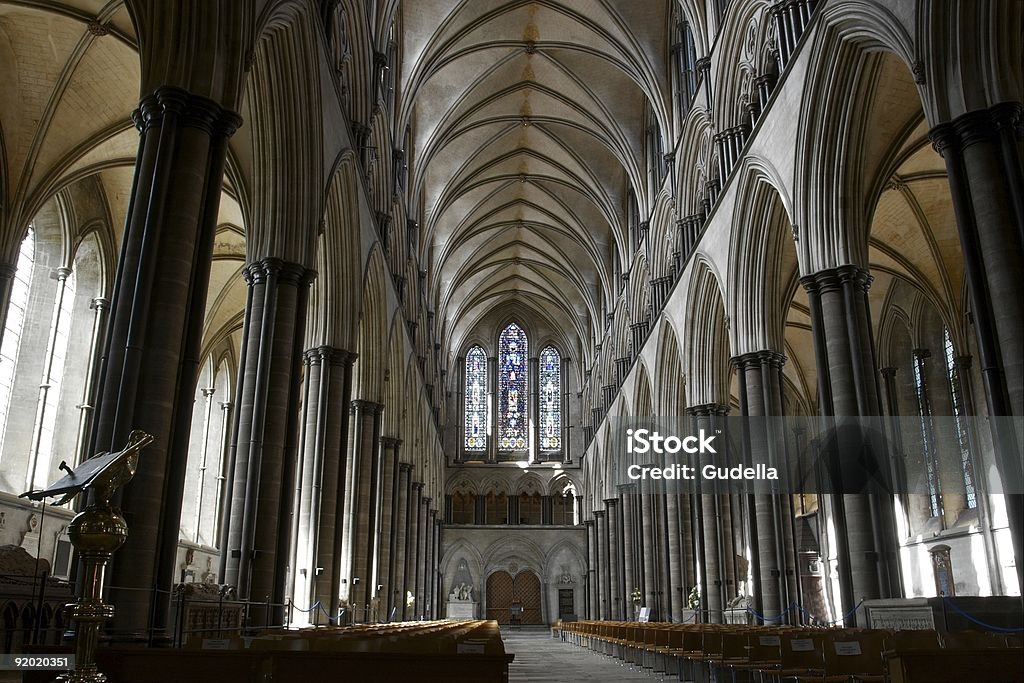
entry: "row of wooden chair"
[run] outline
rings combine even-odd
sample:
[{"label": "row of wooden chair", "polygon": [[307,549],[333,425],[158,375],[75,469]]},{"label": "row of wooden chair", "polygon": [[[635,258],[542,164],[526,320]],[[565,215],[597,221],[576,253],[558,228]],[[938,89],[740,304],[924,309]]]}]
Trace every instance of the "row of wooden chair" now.
[{"label": "row of wooden chair", "polygon": [[[304,683],[339,680],[366,681],[377,680],[416,681],[420,683],[508,683],[508,669],[514,655],[505,653],[498,625],[495,621],[446,621],[313,628],[290,631],[268,631],[251,638],[198,641],[182,649],[128,648],[101,648],[97,654],[98,667],[110,683],[179,683],[184,680],[215,681],[219,683],[250,683],[254,681],[272,680],[276,683]],[[31,672],[25,674],[25,683],[47,683],[53,679],[54,672]],[[68,652],[68,648],[47,648],[45,653]]]},{"label": "row of wooden chair", "polygon": [[[979,632],[940,634],[935,631],[898,631],[845,628],[819,628],[706,624],[678,624],[598,621],[578,621],[557,626],[562,640],[619,660],[620,664],[669,678],[698,683],[721,682],[767,682],[914,681],[1024,681],[1024,655],[1019,634],[1003,635]],[[919,673],[927,662],[927,653],[942,652],[948,676],[942,678],[924,677]],[[985,661],[985,671],[965,678],[964,671],[976,669]],[[986,663],[998,660],[1008,665],[993,669]]]}]

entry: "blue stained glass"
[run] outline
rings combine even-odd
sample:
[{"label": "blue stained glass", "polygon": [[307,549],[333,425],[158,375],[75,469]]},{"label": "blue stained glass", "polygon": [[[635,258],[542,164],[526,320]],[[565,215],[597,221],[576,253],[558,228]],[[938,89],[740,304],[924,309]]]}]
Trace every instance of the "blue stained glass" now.
[{"label": "blue stained glass", "polygon": [[498,445],[502,451],[520,451],[528,449],[527,376],[527,359],[528,347],[526,333],[516,324],[511,322],[502,333],[499,339],[498,376],[499,382]]},{"label": "blue stained glass", "polygon": [[548,346],[541,353],[539,359],[540,405],[539,409],[540,445],[541,450],[550,451],[561,450],[561,366],[560,355],[554,347]]},{"label": "blue stained glass", "polygon": [[487,378],[487,361],[485,351],[479,346],[473,346],[467,354],[466,359],[464,413],[465,411],[464,446],[466,451],[484,451],[486,447],[486,434],[487,398],[486,394]]}]

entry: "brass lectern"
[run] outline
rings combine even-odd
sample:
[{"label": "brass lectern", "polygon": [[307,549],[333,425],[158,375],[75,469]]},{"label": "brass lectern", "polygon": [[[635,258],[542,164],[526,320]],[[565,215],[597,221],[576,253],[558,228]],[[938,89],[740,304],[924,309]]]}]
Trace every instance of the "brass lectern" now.
[{"label": "brass lectern", "polygon": [[84,461],[74,471],[61,462],[61,469],[69,473],[43,490],[27,492],[21,496],[38,501],[48,497],[64,496],[57,504],[63,504],[85,491],[92,491],[93,501],[74,518],[68,528],[68,534],[84,565],[83,594],[73,603],[66,606],[67,613],[74,622],[76,635],[75,669],[59,676],[56,683],[103,683],[107,678],[97,670],[95,658],[101,624],[114,616],[114,606],[103,602],[102,593],[105,571],[113,554],[127,539],[127,525],[120,511],[111,505],[111,499],[118,488],[128,483],[135,475],[140,450],[155,439],[144,431],[131,431],[127,445],[121,451],[100,454]]}]

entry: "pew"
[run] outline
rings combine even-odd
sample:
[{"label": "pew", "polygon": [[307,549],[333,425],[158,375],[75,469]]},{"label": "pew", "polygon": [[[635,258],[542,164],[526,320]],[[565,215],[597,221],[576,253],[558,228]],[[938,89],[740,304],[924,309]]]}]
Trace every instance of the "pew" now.
[{"label": "pew", "polygon": [[[199,643],[182,649],[153,649],[137,647],[101,648],[96,656],[100,671],[106,674],[110,683],[179,683],[184,680],[196,680],[196,672],[202,672],[202,679],[222,683],[243,683],[268,678],[276,683],[308,683],[312,681],[389,679],[425,681],[431,683],[453,682],[505,683],[508,679],[508,667],[515,655],[505,653],[497,623],[492,621],[444,621],[414,623],[315,628],[260,633],[253,637],[216,641],[216,646],[228,649],[203,649]],[[50,683],[55,672],[33,672],[25,676],[26,683]]]}]

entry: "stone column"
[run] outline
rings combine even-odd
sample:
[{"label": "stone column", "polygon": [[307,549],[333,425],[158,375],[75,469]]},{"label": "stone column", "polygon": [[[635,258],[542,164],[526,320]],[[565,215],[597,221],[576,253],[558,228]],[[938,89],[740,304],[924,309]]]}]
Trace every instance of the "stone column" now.
[{"label": "stone column", "polygon": [[623,575],[626,601],[625,612],[627,620],[633,620],[633,605],[631,596],[634,589],[638,588],[634,566],[635,527],[633,511],[635,504],[635,484],[620,484],[618,488],[620,493],[621,509],[620,521],[622,526],[622,539]]},{"label": "stone column", "polygon": [[[776,495],[756,493],[747,496],[751,571],[755,609],[761,614],[773,617],[781,613],[787,601],[784,581],[781,526],[784,522]],[[775,352],[765,351],[745,354],[733,359],[738,372],[741,411],[744,416],[754,418],[749,421],[750,434],[748,460],[750,464],[775,462],[769,442],[768,424],[764,417],[775,414],[775,405],[781,405],[781,396],[775,396],[774,389],[779,386],[766,375],[771,372],[773,361],[780,368],[785,359]]]},{"label": "stone column", "polygon": [[[383,405],[365,400],[353,400],[350,407],[352,447],[350,463],[354,468],[353,494],[352,557],[350,572],[350,603],[357,617],[369,618],[371,600],[374,594],[375,558],[377,531],[374,523],[376,519],[379,460],[379,438]],[[354,578],[359,578],[359,584],[355,583]]]},{"label": "stone column", "polygon": [[96,388],[99,380],[98,373],[100,366],[99,352],[105,345],[109,299],[98,297],[91,300],[90,308],[94,311],[92,332],[89,353],[89,368],[86,375],[86,379],[81,398],[81,409],[76,448],[77,462],[81,462],[92,455],[87,450],[88,445],[91,441],[91,432],[95,414]]},{"label": "stone column", "polygon": [[486,524],[486,496],[482,494],[474,494],[474,524],[478,525],[482,525]]},{"label": "stone column", "polygon": [[[808,293],[819,385],[821,413],[827,416],[877,416],[881,414],[881,394],[877,379],[877,369],[867,294],[871,279],[867,271],[848,265],[803,277],[801,281]],[[871,493],[849,493],[829,496],[837,548],[843,613],[850,612],[861,599],[899,596],[902,591],[895,541],[892,496],[871,484]],[[863,447],[826,438],[826,446],[830,441],[836,467],[848,468],[852,463],[840,463],[838,453]],[[874,456],[883,459],[879,466],[888,472],[888,453],[878,453]]]},{"label": "stone column", "polygon": [[[356,493],[346,485],[351,478],[348,470],[349,430],[350,426],[349,409],[351,402],[353,375],[353,365],[357,357],[356,353],[334,349],[330,356],[331,389],[329,393],[325,445],[325,457],[329,463],[330,458],[336,459],[337,465],[332,464],[325,468],[325,486],[333,487],[334,514],[329,518],[330,511],[322,511],[320,525],[320,543],[318,554],[323,571],[318,578],[318,594],[326,597],[325,607],[332,620],[337,616],[342,591],[341,580],[346,552],[346,544],[351,545],[351,536],[345,539],[345,530],[353,526],[346,521],[347,502]],[[329,546],[324,544],[327,538],[331,539]],[[332,479],[329,472],[332,468],[334,472]]]},{"label": "stone column", "polygon": [[420,597],[417,593],[418,540],[421,503],[422,483],[413,481],[411,485],[411,494],[408,505],[406,572],[405,584],[407,592],[412,593],[416,601],[411,607],[406,608],[406,619],[415,619],[418,613]]},{"label": "stone column", "polygon": [[597,570],[598,562],[597,558],[595,520],[585,520],[586,538],[588,565],[587,570],[587,600],[586,611],[588,619],[596,620],[600,618],[597,606],[599,604]]},{"label": "stone column", "polygon": [[417,614],[423,619],[427,609],[426,590],[427,540],[429,533],[429,523],[428,514],[431,501],[430,497],[422,496],[423,485],[420,489],[421,494],[418,512],[417,537],[417,557],[416,578]]},{"label": "stone column", "polygon": [[397,618],[403,622],[406,618],[406,610],[407,572],[409,553],[408,547],[409,529],[409,505],[412,493],[412,486],[411,477],[413,465],[400,461],[397,498],[397,514],[395,551],[393,558],[396,575],[392,592]]},{"label": "stone column", "polygon": [[488,366],[487,378],[488,386],[489,426],[490,433],[487,439],[487,462],[492,463],[497,462],[498,426],[499,401],[498,386],[498,357],[488,357]]},{"label": "stone column", "polygon": [[569,371],[570,358],[564,355],[561,359],[561,388],[562,392],[560,413],[561,417],[562,451],[562,459],[564,464],[571,464],[571,435],[569,426],[570,414],[570,405],[569,398],[570,394]]},{"label": "stone column", "polygon": [[548,495],[543,495],[541,498],[542,508],[541,513],[542,511],[541,523],[544,525],[553,525],[553,503],[552,496]]},{"label": "stone column", "polygon": [[382,463],[381,498],[380,513],[378,568],[379,578],[376,582],[383,586],[383,593],[378,595],[383,620],[390,620],[392,608],[394,607],[393,591],[394,583],[395,521],[397,502],[397,492],[399,476],[399,448],[402,440],[389,437],[381,437]]},{"label": "stone column", "polygon": [[617,507],[618,501],[617,497],[603,500],[606,506],[608,537],[608,551],[609,561],[607,565],[609,572],[610,595],[609,602],[610,614],[613,619],[620,620],[624,618],[623,611],[624,606],[620,580],[619,566],[620,562],[620,547],[621,541],[618,533],[619,523],[619,516]]},{"label": "stone column", "polygon": [[679,522],[679,494],[668,490],[665,497],[666,511],[667,550],[669,570],[668,583],[665,593],[670,605],[670,615],[672,622],[679,623],[682,619],[682,608],[685,597],[682,593],[683,587],[682,579],[681,552],[682,531]]},{"label": "stone column", "polygon": [[[226,582],[237,585],[241,599],[282,603],[285,597],[291,529],[290,510],[295,481],[298,436],[301,347],[305,324],[306,302],[311,274],[304,267],[274,259],[265,259],[248,266],[245,272],[248,289],[244,353],[240,361],[240,387],[236,420],[237,445],[227,551]],[[281,609],[275,608],[270,620],[280,624]],[[263,622],[267,615],[250,613],[253,620]]]},{"label": "stone column", "polygon": [[[239,117],[210,100],[173,87],[159,87],[143,97],[133,118],[141,133],[131,200],[115,283],[108,336],[99,376],[97,411],[88,453],[122,448],[131,429],[143,429],[157,438],[144,452],[131,486],[122,490],[119,502],[132,533],[111,567],[110,584],[124,589],[113,592],[109,599],[118,606],[113,627],[122,632],[144,633],[149,622],[160,634],[167,621],[166,599],[153,600],[153,587],[169,591],[173,583],[193,395],[198,374],[203,318],[228,139],[242,122]],[[0,310],[6,312],[13,267],[9,277],[0,277]]]},{"label": "stone column", "polygon": [[609,564],[607,533],[607,527],[604,510],[594,511],[596,549],[598,596],[598,619],[605,620],[610,618],[609,603],[610,603]]},{"label": "stone column", "polygon": [[643,574],[643,589],[644,599],[642,605],[652,609],[652,615],[659,619],[662,615],[654,615],[653,611],[658,602],[658,583],[656,556],[657,541],[655,525],[654,495],[649,481],[641,481],[639,502],[640,506],[639,535],[641,547],[641,570]]},{"label": "stone column", "polygon": [[530,429],[529,445],[531,462],[543,462],[540,444],[539,417],[539,357],[530,357],[528,361],[528,395],[529,399],[528,410]]},{"label": "stone column", "polygon": [[456,358],[457,380],[457,399],[455,404],[456,410],[457,422],[456,435],[457,443],[455,460],[456,464],[460,464],[466,460],[465,453],[465,404],[466,362],[465,356],[460,356]]},{"label": "stone column", "polygon": [[[1024,415],[1024,298],[1021,294],[1024,275],[1024,186],[1021,169],[1021,102],[1008,102],[968,113],[935,127],[929,135],[945,162],[959,235],[988,413],[993,416]],[[1003,421],[992,420],[993,438],[998,452],[1011,455],[996,458],[1003,482],[1021,482],[1020,459],[1011,454],[1020,454],[1019,437]],[[1007,495],[1006,502],[1019,584],[1024,585],[1024,496]]]},{"label": "stone column", "polygon": [[[695,525],[698,530],[698,538],[703,561],[698,560],[701,588],[701,609],[706,611],[706,620],[711,623],[721,623],[724,600],[723,594],[724,584],[722,560],[721,530],[716,491],[706,482],[698,481],[698,495],[695,505],[698,519]],[[724,415],[728,409],[718,403],[688,407],[687,413],[694,417],[694,428],[712,432],[715,417]]]},{"label": "stone column", "polygon": [[299,508],[296,544],[299,551],[294,561],[299,574],[306,574],[307,595],[300,606],[311,605],[320,600],[328,614],[335,614],[337,582],[332,582],[335,566],[335,547],[339,495],[343,493],[344,474],[343,441],[342,434],[346,431],[348,399],[345,392],[351,378],[345,378],[350,364],[347,352],[326,345],[305,351],[306,370],[301,473],[297,489]]},{"label": "stone column", "polygon": [[425,568],[425,577],[424,582],[427,608],[426,616],[429,620],[435,618],[434,604],[435,598],[436,573],[435,569],[436,563],[436,536],[437,526],[436,509],[430,508],[427,513],[427,532],[425,541],[427,546]]}]

